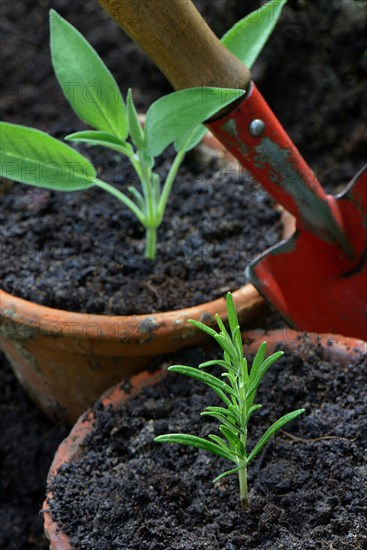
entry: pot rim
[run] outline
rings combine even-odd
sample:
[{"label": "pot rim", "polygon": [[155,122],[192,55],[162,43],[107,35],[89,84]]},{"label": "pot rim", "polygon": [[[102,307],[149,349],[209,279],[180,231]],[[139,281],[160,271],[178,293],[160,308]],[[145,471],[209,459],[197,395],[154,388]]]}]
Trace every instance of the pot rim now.
[{"label": "pot rim", "polygon": [[[282,343],[292,349],[296,349],[298,340],[306,335],[310,342],[316,345],[321,345],[324,352],[324,358],[335,359],[345,364],[350,358],[357,359],[367,353],[367,341],[352,337],[329,333],[309,333],[286,328],[269,331],[259,330],[247,331],[243,333],[246,348],[251,352],[266,338],[269,353],[278,345]],[[68,436],[64,439],[57,450],[49,471],[47,479],[48,486],[62,465],[80,456],[82,443],[93,428],[94,420],[93,410],[89,409],[81,415]],[[163,368],[151,373],[145,371],[138,374],[130,379],[132,388],[130,393],[126,393],[120,383],[105,391],[99,400],[105,406],[111,405],[114,409],[123,405],[129,398],[133,397],[144,388],[153,385],[161,380],[167,374]],[[44,520],[44,530],[50,542],[50,550],[72,550],[71,544],[68,536],[62,532],[57,523],[53,521],[47,500],[52,499],[52,492],[48,490],[42,508]]]},{"label": "pot rim", "polygon": [[[80,337],[85,337],[85,327],[99,327],[94,337],[96,340],[109,339],[115,334],[110,329],[123,323],[122,329],[126,327],[127,335],[132,342],[141,340],[141,333],[153,331],[157,328],[162,335],[172,332],[172,325],[181,330],[187,324],[187,320],[191,318],[201,319],[208,322],[208,315],[214,318],[215,312],[224,317],[226,311],[225,298],[221,297],[211,301],[181,309],[162,312],[134,315],[113,315],[81,313],[44,306],[12,295],[0,289],[0,316],[9,320],[32,327],[36,324],[40,331],[52,335],[58,335],[68,333],[72,327],[73,336]],[[238,312],[239,316],[243,310],[261,305],[265,302],[253,285],[249,283],[232,292],[234,301],[239,306]]]}]

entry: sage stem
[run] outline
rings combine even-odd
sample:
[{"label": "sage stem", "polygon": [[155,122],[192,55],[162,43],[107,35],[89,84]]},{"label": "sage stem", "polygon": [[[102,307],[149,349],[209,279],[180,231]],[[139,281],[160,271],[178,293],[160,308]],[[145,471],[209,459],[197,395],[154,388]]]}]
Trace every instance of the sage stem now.
[{"label": "sage stem", "polygon": [[145,225],[145,218],[144,214],[134,202],[128,197],[123,193],[111,185],[96,178],[94,181],[94,184],[108,192],[114,196],[127,206],[135,215],[142,224]]},{"label": "sage stem", "polygon": [[172,187],[173,184],[178,171],[183,161],[186,151],[181,149],[177,154],[172,164],[164,184],[158,206],[158,220],[160,225],[163,218],[165,210]]}]

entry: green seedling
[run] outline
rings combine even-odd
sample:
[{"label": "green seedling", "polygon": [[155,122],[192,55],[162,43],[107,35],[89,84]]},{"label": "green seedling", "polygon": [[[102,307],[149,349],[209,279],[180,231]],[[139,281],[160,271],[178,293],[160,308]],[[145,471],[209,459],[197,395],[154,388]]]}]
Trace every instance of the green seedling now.
[{"label": "green seedling", "polygon": [[[195,88],[172,93],[154,102],[148,110],[144,128],[137,115],[130,89],[128,93],[126,106],[115,80],[96,52],[79,32],[52,9],[50,15],[52,61],[56,76],[65,96],[78,116],[93,129],[74,133],[65,137],[71,141],[103,146],[127,156],[134,168],[141,185],[141,190],[131,186],[125,194],[109,183],[98,178],[96,169],[90,161],[67,145],[40,131],[15,124],[1,123],[1,174],[6,177],[24,183],[61,191],[76,191],[96,186],[112,194],[130,209],[146,230],[146,241],[145,256],[152,260],[156,254],[157,229],[161,223],[173,183],[186,151],[195,146],[198,140],[196,126],[244,93],[240,90],[225,90],[217,88]],[[163,184],[154,169],[155,159],[171,143],[175,144],[177,154]]]},{"label": "green seedling", "polygon": [[[284,354],[280,351],[275,353],[266,358],[266,341],[261,344],[255,356],[250,371],[246,359],[243,354],[243,343],[237,316],[232,297],[229,292],[226,297],[229,326],[228,332],[218,314],[216,318],[220,332],[194,320],[189,320],[192,324],[212,337],[220,346],[223,350],[224,354],[223,360],[212,360],[201,364],[196,368],[180,365],[169,366],[168,371],[185,375],[201,381],[212,389],[220,398],[224,406],[208,406],[200,415],[213,417],[219,421],[219,431],[221,435],[209,434],[207,439],[187,434],[173,434],[161,435],[155,438],[155,442],[166,443],[172,443],[196,447],[222,457],[235,464],[234,468],[222,473],[214,479],[214,483],[229,475],[237,473],[239,478],[240,500],[243,507],[248,507],[247,466],[260,453],[264,446],[274,434],[286,424],[303,413],[306,409],[298,409],[283,416],[268,428],[253,449],[248,453],[247,448],[248,425],[251,416],[263,406],[255,403],[256,392],[265,374],[275,361]],[[214,365],[218,365],[225,370],[222,376],[225,380],[200,370]]]},{"label": "green seedling", "polygon": [[[203,122],[246,93],[242,90],[207,87],[193,88],[172,93],[154,102],[148,110],[144,126],[138,118],[130,88],[125,103],[116,81],[97,53],[81,34],[55,11],[50,10],[51,54],[55,74],[66,98],[80,119],[93,129],[76,132],[65,137],[67,141],[78,142],[109,148],[128,158],[134,169],[140,184],[140,189],[130,186],[125,194],[111,184],[100,179],[94,166],[89,160],[71,147],[41,131],[1,121],[0,174],[8,179],[53,190],[69,192],[98,187],[112,194],[128,208],[145,228],[146,236],[145,257],[152,260],[156,257],[157,231],[162,222],[173,183],[184,158],[185,153],[199,143],[206,131]],[[254,61],[274,27],[286,0],[274,0],[236,24],[222,39],[226,47],[250,67]],[[170,144],[174,145],[176,155],[165,180],[161,181],[159,174],[154,171],[155,160]]]}]

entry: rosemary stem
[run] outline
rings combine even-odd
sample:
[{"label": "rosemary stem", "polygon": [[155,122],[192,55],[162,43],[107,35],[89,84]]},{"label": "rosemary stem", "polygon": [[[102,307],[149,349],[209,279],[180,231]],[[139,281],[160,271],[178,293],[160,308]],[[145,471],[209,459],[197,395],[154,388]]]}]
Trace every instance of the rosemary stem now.
[{"label": "rosemary stem", "polygon": [[248,498],[247,473],[247,467],[245,464],[239,471],[239,476],[240,498],[240,502],[243,508],[248,508],[249,505]]},{"label": "rosemary stem", "polygon": [[146,230],[145,256],[145,257],[150,260],[155,259],[156,253],[157,231],[157,227],[147,227]]}]

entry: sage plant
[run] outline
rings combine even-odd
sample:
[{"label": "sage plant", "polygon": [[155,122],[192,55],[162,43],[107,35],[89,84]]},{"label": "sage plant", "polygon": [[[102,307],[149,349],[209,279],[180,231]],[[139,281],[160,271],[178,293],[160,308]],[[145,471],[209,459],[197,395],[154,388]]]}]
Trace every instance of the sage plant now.
[{"label": "sage plant", "polygon": [[[178,91],[161,98],[151,105],[147,113],[145,125],[141,124],[135,108],[131,88],[128,92],[125,104],[116,81],[97,53],[81,34],[55,11],[50,10],[51,50],[52,63],[57,79],[66,98],[80,119],[93,129],[75,132],[65,137],[66,141],[83,142],[89,145],[109,148],[128,158],[134,169],[140,184],[140,189],[130,185],[125,193],[109,183],[100,179],[92,163],[73,148],[41,131],[20,125],[0,122],[0,175],[12,180],[53,190],[69,192],[98,187],[111,194],[125,205],[145,228],[146,236],[145,257],[152,260],[156,257],[157,231],[162,222],[171,189],[186,152],[195,146],[204,136],[206,129],[203,123],[230,103],[245,94],[244,90],[202,87]],[[272,0],[264,6],[237,23],[222,39],[223,44],[235,55],[250,67],[268,39],[279,17],[286,0]],[[155,160],[170,144],[174,145],[176,154],[165,180],[161,181],[159,174],[154,171]]]}]

